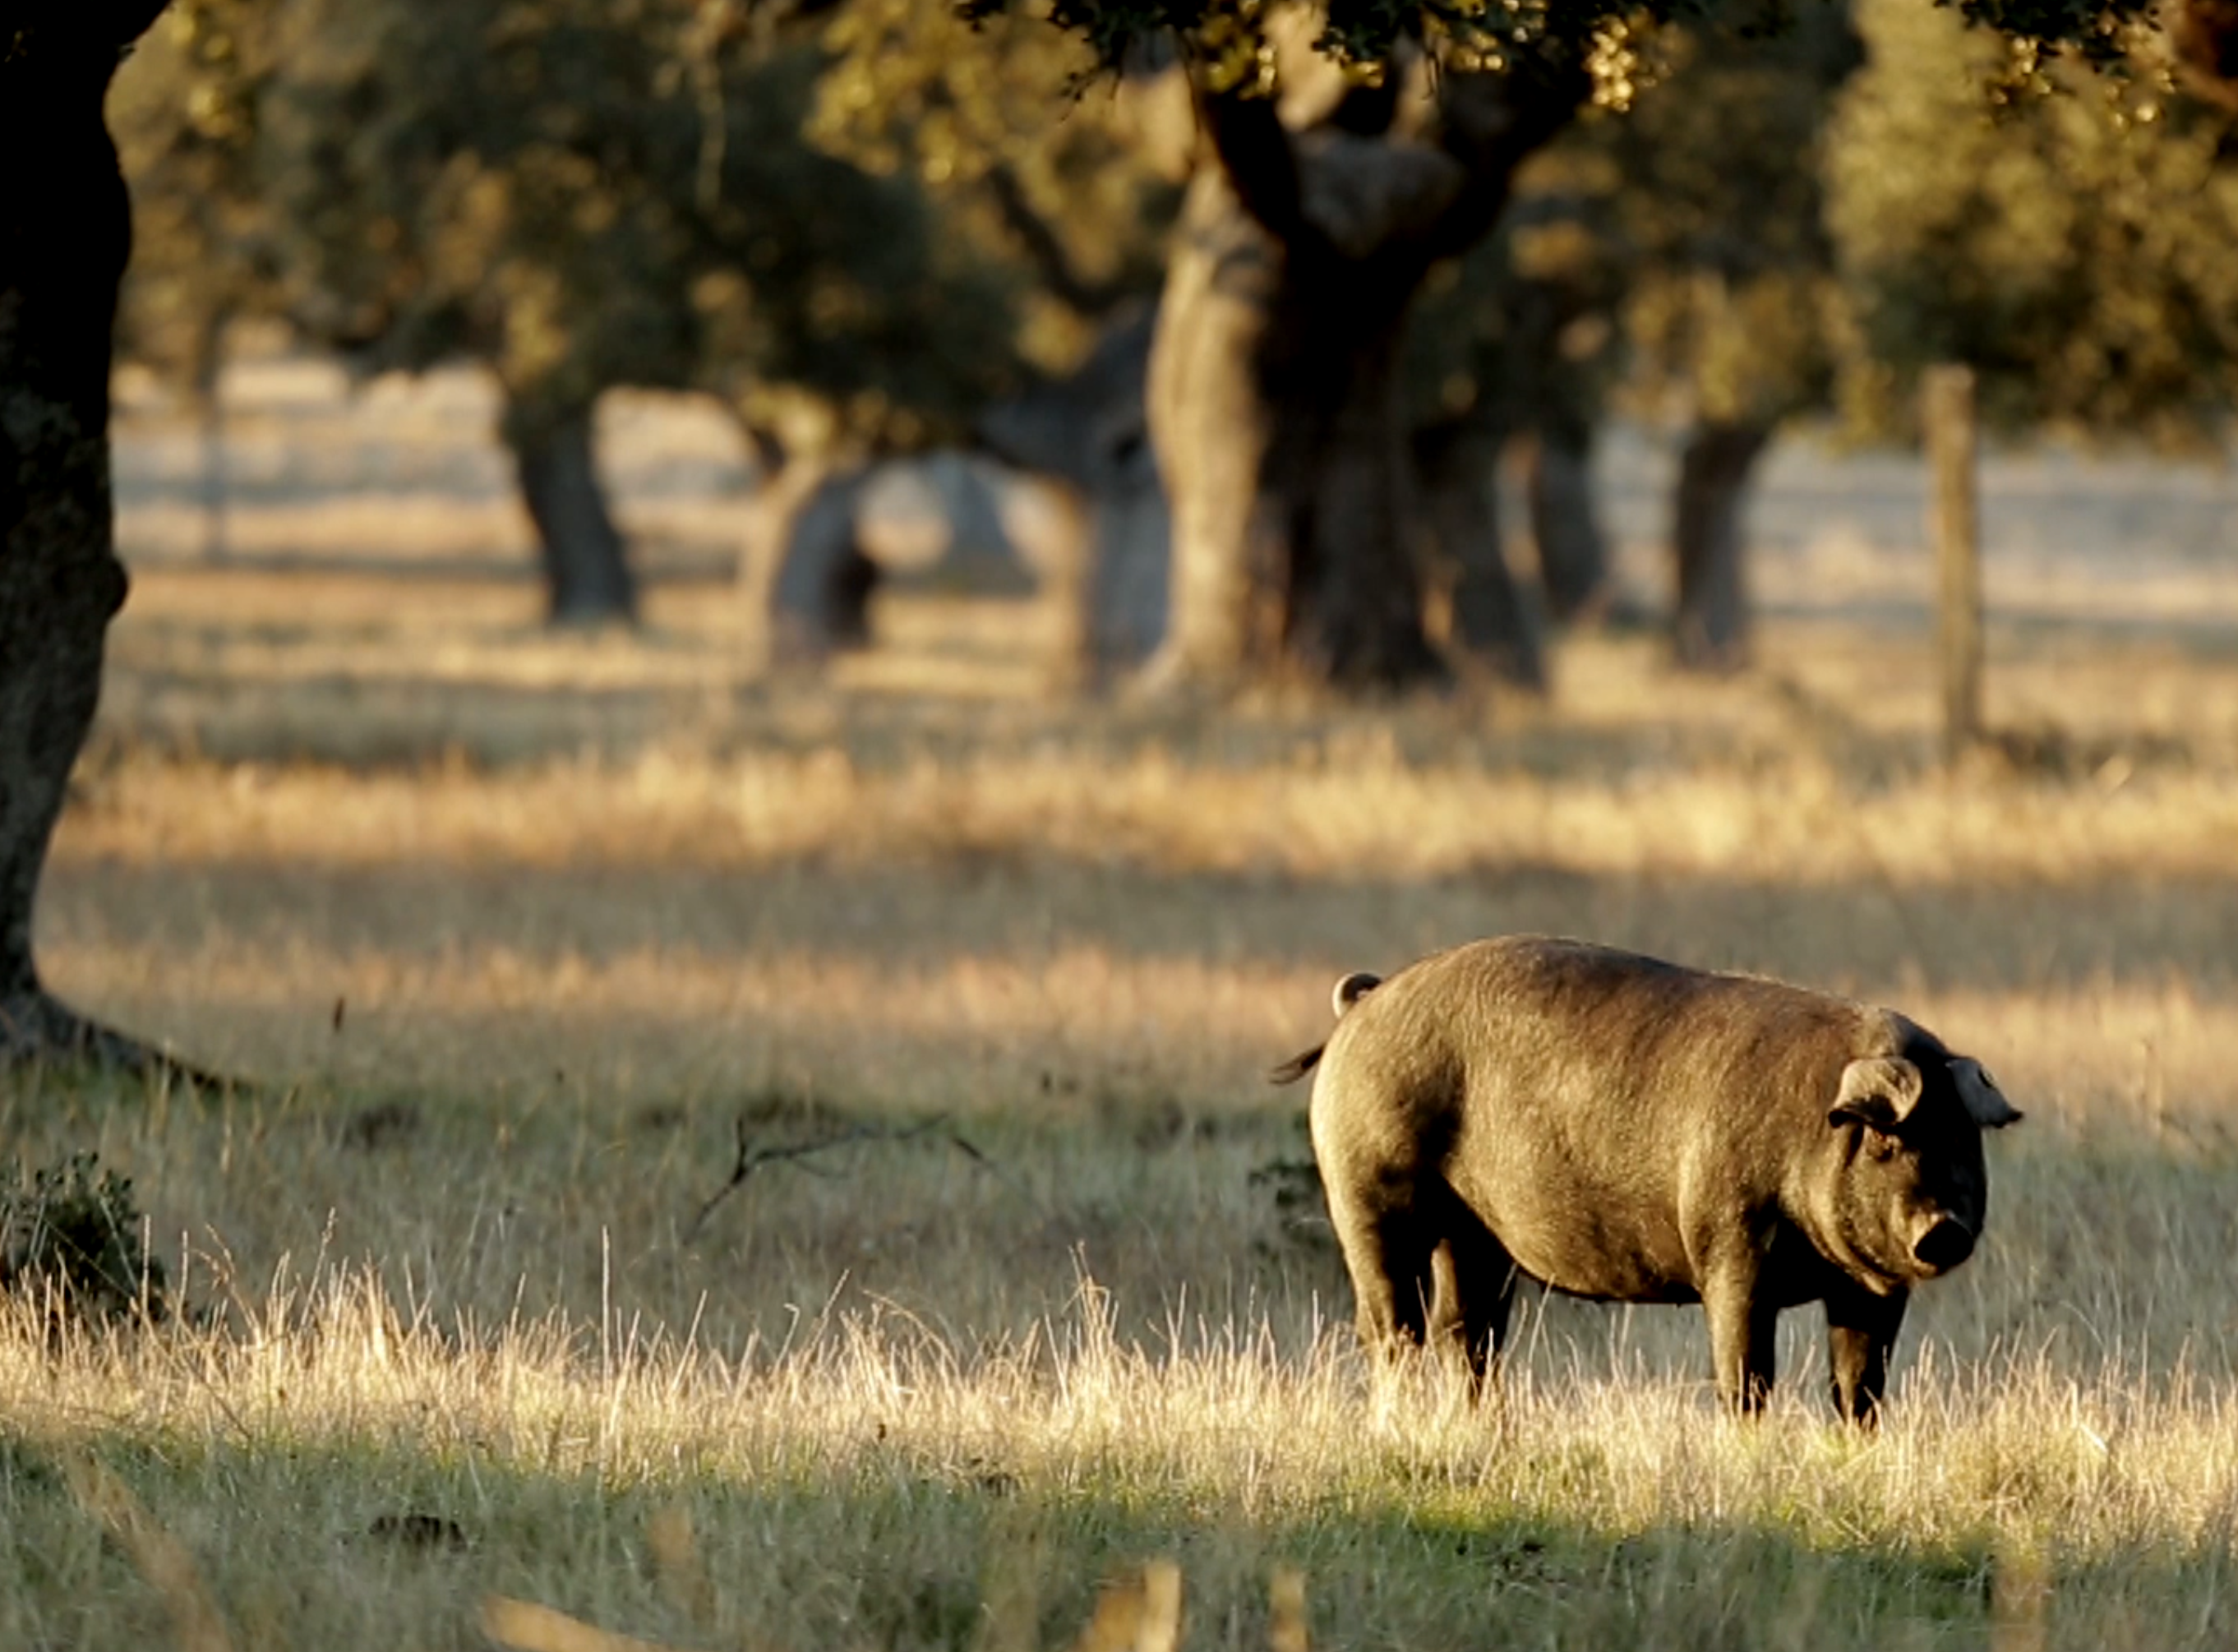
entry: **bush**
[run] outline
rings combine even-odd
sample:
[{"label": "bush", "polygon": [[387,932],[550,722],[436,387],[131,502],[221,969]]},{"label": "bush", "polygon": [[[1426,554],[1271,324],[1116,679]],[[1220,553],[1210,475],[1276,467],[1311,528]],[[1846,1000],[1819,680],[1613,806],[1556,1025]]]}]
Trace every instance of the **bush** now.
[{"label": "bush", "polygon": [[[1301,1141],[1300,1151],[1264,1162],[1248,1173],[1249,1186],[1267,1191],[1271,1197],[1277,1235],[1275,1241],[1259,1240],[1261,1253],[1273,1257],[1286,1251],[1302,1254],[1320,1264],[1334,1264],[1341,1260],[1328,1214],[1324,1188],[1308,1139]],[[1307,1137],[1307,1119],[1301,1112],[1293,1123],[1299,1138]]]},{"label": "bush", "polygon": [[73,1154],[64,1164],[40,1168],[25,1178],[19,1168],[13,1184],[0,1184],[0,1291],[47,1303],[60,1314],[91,1322],[142,1313],[152,1321],[163,1317],[166,1277],[161,1260],[148,1254],[142,1237],[144,1218],[133,1202],[131,1179],[99,1168],[96,1153]]}]

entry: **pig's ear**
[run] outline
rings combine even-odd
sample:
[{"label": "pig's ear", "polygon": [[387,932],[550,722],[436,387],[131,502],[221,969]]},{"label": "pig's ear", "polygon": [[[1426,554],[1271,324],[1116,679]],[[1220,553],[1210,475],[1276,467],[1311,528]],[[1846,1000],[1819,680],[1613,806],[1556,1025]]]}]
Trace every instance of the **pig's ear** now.
[{"label": "pig's ear", "polygon": [[1854,1059],[1844,1068],[1837,1097],[1827,1115],[1831,1125],[1855,1121],[1883,1131],[1892,1131],[1906,1118],[1917,1105],[1923,1090],[1922,1075],[1915,1064],[1899,1058],[1876,1057]]},{"label": "pig's ear", "polygon": [[1956,1089],[1969,1115],[1983,1128],[2001,1128],[2018,1121],[2024,1116],[2008,1103],[1983,1065],[1971,1058],[1954,1057],[1948,1065]]}]

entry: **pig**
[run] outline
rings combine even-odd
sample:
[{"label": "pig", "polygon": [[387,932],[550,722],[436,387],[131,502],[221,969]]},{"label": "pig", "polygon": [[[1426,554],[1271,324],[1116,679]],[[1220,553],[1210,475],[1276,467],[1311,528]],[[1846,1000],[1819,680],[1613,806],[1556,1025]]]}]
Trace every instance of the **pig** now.
[{"label": "pig", "polygon": [[1910,1290],[1963,1264],[1983,1233],[1987,1193],[1983,1133],[2021,1118],[1983,1068],[1903,1015],[1763,978],[1700,971],[1580,940],[1521,935],[1483,940],[1427,957],[1389,979],[1347,974],[1332,995],[1338,1024],[1327,1041],[1274,1071],[1277,1083],[1315,1074],[1308,1116],[1314,1152],[1354,1294],[1362,1342],[1379,1353],[1458,1343],[1478,1391],[1496,1363],[1519,1278],[1586,1299],[1704,1305],[1718,1397],[1734,1413],[1759,1412],[1775,1378],[1775,1324],[1780,1310],[1816,1301],[1825,1304],[1834,1405],[1845,1421],[1872,1426]]}]

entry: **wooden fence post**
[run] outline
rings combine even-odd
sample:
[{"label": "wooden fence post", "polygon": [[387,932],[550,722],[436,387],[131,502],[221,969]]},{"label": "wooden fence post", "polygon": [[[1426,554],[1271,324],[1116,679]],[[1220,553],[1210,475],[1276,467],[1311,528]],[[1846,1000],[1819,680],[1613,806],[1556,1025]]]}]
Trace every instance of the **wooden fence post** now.
[{"label": "wooden fence post", "polygon": [[1942,675],[1944,760],[1955,762],[1982,733],[1983,618],[1977,494],[1978,459],[1973,371],[1964,366],[1945,365],[1929,368],[1923,381],[1923,419],[1930,476],[1927,524],[1937,561],[1938,582],[1938,649]]}]

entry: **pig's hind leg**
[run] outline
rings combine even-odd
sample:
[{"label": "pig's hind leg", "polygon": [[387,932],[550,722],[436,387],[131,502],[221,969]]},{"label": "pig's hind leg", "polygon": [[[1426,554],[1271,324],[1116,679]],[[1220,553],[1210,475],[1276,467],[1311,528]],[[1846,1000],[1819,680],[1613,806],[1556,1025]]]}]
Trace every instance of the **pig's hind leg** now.
[{"label": "pig's hind leg", "polygon": [[1328,1189],[1331,1217],[1354,1290],[1356,1326],[1362,1344],[1386,1364],[1424,1344],[1434,1291],[1434,1254],[1441,1236],[1426,1211],[1413,1198],[1371,1204],[1334,1178]]},{"label": "pig's hind leg", "polygon": [[1518,1274],[1512,1255],[1483,1222],[1454,1195],[1447,1194],[1440,1224],[1445,1235],[1433,1254],[1434,1298],[1429,1327],[1432,1337],[1456,1349],[1466,1362],[1472,1399],[1480,1399],[1488,1379],[1494,1375],[1511,1314]]}]

